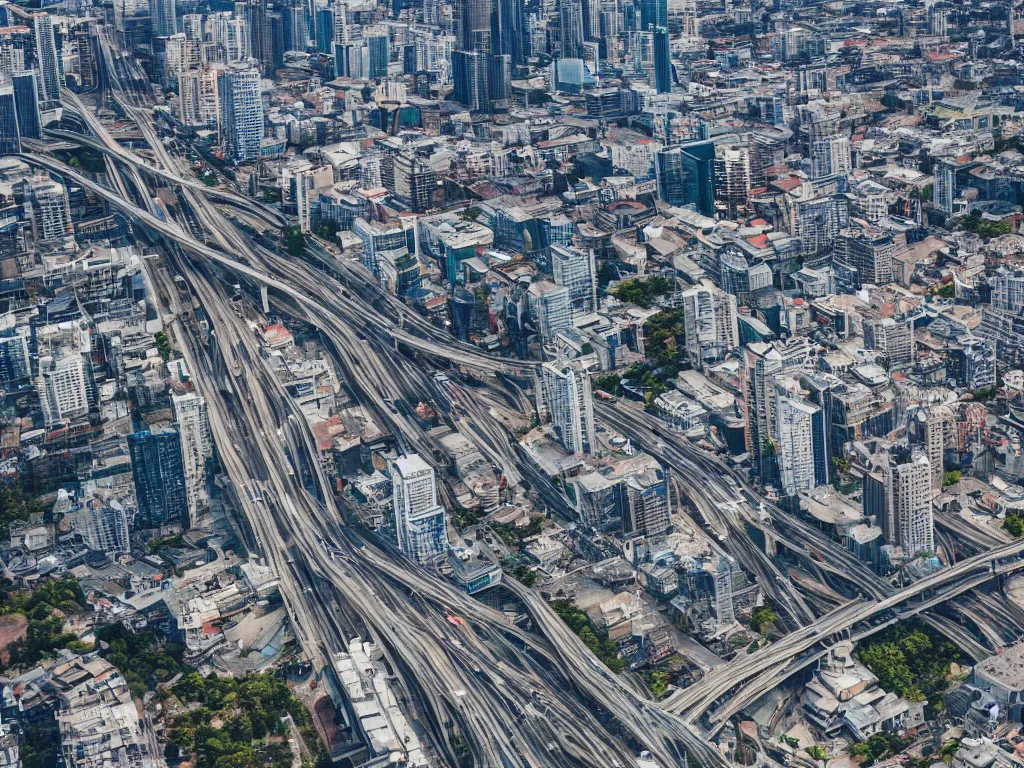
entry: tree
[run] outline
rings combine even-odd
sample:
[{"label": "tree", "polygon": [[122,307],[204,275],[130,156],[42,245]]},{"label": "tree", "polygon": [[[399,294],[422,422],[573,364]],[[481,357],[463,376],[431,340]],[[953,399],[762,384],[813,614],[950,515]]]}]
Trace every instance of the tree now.
[{"label": "tree", "polygon": [[299,227],[289,227],[283,230],[282,238],[285,248],[289,254],[294,257],[301,257],[305,249],[305,238]]},{"label": "tree", "polygon": [[1024,519],[1014,513],[1010,513],[1005,518],[1001,527],[1007,531],[1013,536],[1018,538],[1024,535]]},{"label": "tree", "polygon": [[769,606],[766,605],[754,610],[751,615],[750,624],[750,628],[756,632],[763,633],[767,627],[769,628],[777,621],[778,617],[774,610]]},{"label": "tree", "polygon": [[948,487],[957,484],[962,476],[961,471],[944,472],[942,486],[944,487]]}]

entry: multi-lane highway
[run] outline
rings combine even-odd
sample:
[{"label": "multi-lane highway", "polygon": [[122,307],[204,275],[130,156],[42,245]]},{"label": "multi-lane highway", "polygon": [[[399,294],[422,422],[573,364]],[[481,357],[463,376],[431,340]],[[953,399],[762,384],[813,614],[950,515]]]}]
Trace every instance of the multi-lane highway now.
[{"label": "multi-lane highway", "polygon": [[[479,765],[634,765],[636,749],[648,748],[668,766],[681,764],[686,756],[707,766],[725,763],[718,751],[689,726],[658,707],[632,685],[607,671],[543,601],[530,594],[522,597],[546,639],[517,630],[507,620],[428,573],[367,541],[356,544],[345,532],[304,421],[260,355],[251,327],[230,309],[218,274],[239,275],[270,288],[274,300],[323,330],[355,395],[368,403],[411,449],[428,448],[415,427],[382,403],[384,393],[408,394],[407,389],[425,387],[423,367],[396,353],[382,335],[428,355],[487,370],[531,371],[533,367],[407,333],[342,289],[325,296],[324,275],[260,247],[225,219],[202,192],[183,186],[178,189],[183,211],[179,222],[169,222],[131,202],[116,181],[110,190],[52,159],[26,156],[26,160],[72,179],[167,240],[166,266],[186,281],[212,331],[207,345],[194,317],[182,316],[170,327],[192,368],[200,392],[208,399],[218,454],[263,553],[282,578],[284,596],[301,642],[321,669],[352,632],[370,636],[385,648],[429,744],[444,763],[455,763],[455,733],[465,740]],[[152,154],[168,174],[177,175],[174,162],[153,132],[137,95],[123,102],[150,140]],[[136,176],[142,169],[112,151],[106,156],[130,173],[141,194],[148,188]],[[188,229],[200,226],[218,247],[199,242]],[[84,116],[99,142],[109,146],[102,127]],[[513,469],[513,454],[503,450],[493,456]],[[595,718],[595,707],[610,718],[611,730]],[[453,612],[467,620],[458,628],[446,619]],[[159,183],[168,177],[147,173]]]}]

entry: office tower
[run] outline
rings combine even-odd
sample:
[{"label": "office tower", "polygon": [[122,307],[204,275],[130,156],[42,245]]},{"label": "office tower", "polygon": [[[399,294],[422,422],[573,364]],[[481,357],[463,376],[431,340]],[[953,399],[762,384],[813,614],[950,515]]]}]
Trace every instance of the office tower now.
[{"label": "office tower", "polygon": [[175,0],[150,0],[152,32],[154,36],[171,36],[178,32],[176,5]]},{"label": "office tower", "polygon": [[373,79],[386,79],[388,75],[388,66],[390,58],[389,41],[386,30],[383,34],[379,34],[367,37],[366,41],[369,49],[369,57],[370,61],[369,72],[369,77]]},{"label": "office tower", "polygon": [[258,158],[263,134],[263,107],[260,89],[260,72],[255,69],[234,69],[218,72],[219,122],[220,139],[228,158],[238,163]]},{"label": "office tower", "polygon": [[42,100],[48,102],[60,102],[60,90],[63,84],[61,65],[57,51],[51,17],[46,13],[38,13],[33,15],[33,21],[36,51],[36,66],[40,74],[39,87]]},{"label": "office tower", "polygon": [[839,113],[820,114],[815,112],[811,117],[808,127],[810,150],[810,175],[812,180],[828,180],[845,177],[850,173],[851,167],[850,142],[849,137],[841,133],[841,118]]},{"label": "office tower", "polygon": [[422,11],[424,24],[434,27],[440,27],[442,19],[442,6],[440,0],[423,0]]},{"label": "office tower", "polygon": [[[495,42],[492,38],[497,17],[496,0],[459,0],[456,34],[456,51],[479,54],[475,67],[471,66],[471,60],[463,59],[464,67],[462,77],[466,78],[466,72],[472,70],[478,81],[476,86],[478,109],[482,111],[490,111],[489,58],[495,51]],[[453,71],[455,65],[453,52]]]},{"label": "office tower", "polygon": [[108,507],[98,500],[91,499],[81,509],[74,513],[75,528],[89,549],[109,556],[130,551],[130,540],[127,514],[121,504],[113,500]]},{"label": "office tower", "polygon": [[234,17],[228,13],[217,13],[210,16],[208,20],[209,37],[221,53],[217,60],[228,65],[243,62],[250,57],[250,36],[246,20],[242,17]]},{"label": "office tower", "polygon": [[13,86],[0,86],[0,156],[21,152],[21,140],[17,113],[15,92]]},{"label": "office tower", "polygon": [[489,95],[492,108],[504,110],[508,108],[511,96],[511,57],[507,55],[495,55],[490,58],[490,66],[489,81],[491,90]]},{"label": "office tower", "polygon": [[[304,8],[296,6],[289,6],[280,9],[283,19],[286,50],[297,51],[306,51],[310,38],[306,13]],[[333,55],[334,33],[334,12],[327,9],[317,9],[317,13],[312,17],[315,33],[314,44],[319,52]],[[320,46],[324,41],[328,42],[326,50],[321,50]],[[330,13],[329,17],[320,14],[326,10]],[[324,21],[329,22],[325,28]]]},{"label": "office tower", "polygon": [[668,5],[667,0],[639,0],[640,16],[640,31],[648,31],[652,30],[656,27],[668,27]]},{"label": "office tower", "polygon": [[657,154],[655,166],[660,198],[673,205],[680,206],[693,205],[697,212],[710,217],[714,216],[714,177],[715,143],[710,140],[688,142],[663,149]]},{"label": "office tower", "polygon": [[171,397],[173,411],[181,445],[183,470],[185,475],[186,493],[190,520],[195,521],[200,513],[208,504],[207,471],[207,463],[213,456],[213,445],[205,399],[193,392],[179,396],[175,395]]},{"label": "office tower", "polygon": [[486,111],[489,105],[489,95],[485,89],[486,81],[482,71],[486,68],[486,59],[482,54],[471,51],[452,51],[452,73],[453,89],[452,96],[455,101],[465,106],[473,112]]},{"label": "office tower", "polygon": [[957,190],[956,177],[957,165],[954,161],[946,159],[938,159],[934,166],[934,204],[947,214],[952,214]]},{"label": "office tower", "polygon": [[89,410],[89,402],[84,359],[77,351],[68,351],[55,358],[47,355],[40,359],[40,402],[47,427],[64,423],[87,415]]},{"label": "office tower", "polygon": [[616,504],[622,512],[622,530],[624,535],[651,537],[662,536],[668,532],[671,526],[670,498],[667,477],[660,469],[649,469],[645,472],[630,477],[615,486]]},{"label": "office tower", "polygon": [[[334,35],[334,10],[330,8],[325,7],[323,8],[317,8],[315,16],[316,20],[315,28],[316,30],[316,48],[318,52],[330,55],[333,55]],[[294,40],[291,44],[291,50],[297,50],[294,46]]]},{"label": "office tower", "polygon": [[560,51],[562,59],[582,59],[584,53],[583,49],[584,37],[582,0],[562,0],[559,4],[560,18]]},{"label": "office tower", "polygon": [[267,0],[249,0],[247,8],[251,56],[259,62],[259,66],[261,74],[271,74],[273,70],[273,62],[272,37],[267,5]]},{"label": "office tower", "polygon": [[601,0],[582,0],[583,22],[584,37],[587,42],[602,42],[601,25]]},{"label": "office tower", "polygon": [[418,455],[412,454],[391,461],[390,473],[393,489],[393,504],[398,548],[421,566],[445,554],[448,545],[445,509],[438,504],[434,469]]},{"label": "office tower", "polygon": [[782,490],[786,495],[793,496],[802,490],[808,490],[827,483],[827,440],[822,409],[818,406],[807,402],[798,382],[790,377],[776,381],[775,396],[775,438],[777,446],[778,471]]},{"label": "office tower", "polygon": [[701,284],[682,293],[686,350],[691,363],[701,369],[705,363],[723,360],[727,353],[739,346],[736,297],[708,284]]},{"label": "office tower", "polygon": [[47,176],[39,175],[27,180],[28,194],[28,203],[31,208],[31,218],[34,238],[38,242],[43,242],[61,239],[74,233],[69,200],[65,187]]},{"label": "office tower", "polygon": [[836,240],[835,260],[857,271],[858,283],[882,286],[892,283],[894,279],[893,258],[895,251],[895,244],[892,235],[878,230],[864,231],[853,229],[843,229]]},{"label": "office tower", "polygon": [[531,284],[528,290],[528,297],[531,313],[537,330],[540,335],[542,343],[549,344],[560,331],[567,330],[572,327],[571,318],[571,306],[569,290],[546,281],[539,281]]},{"label": "office tower", "polygon": [[596,291],[597,287],[596,270],[593,252],[589,249],[584,251],[572,246],[551,245],[550,252],[552,270],[555,284],[568,289],[572,317],[576,317],[592,311],[597,307]]},{"label": "office tower", "polygon": [[991,309],[1014,314],[1024,314],[1024,271],[1010,271],[1001,266],[988,280],[991,287]]},{"label": "office tower", "polygon": [[27,339],[27,332],[15,332],[11,335],[0,336],[0,388],[7,392],[17,389],[31,377],[30,358]]},{"label": "office tower", "polygon": [[286,49],[286,44],[284,28],[284,20],[282,14],[277,12],[267,14],[268,21],[270,26],[270,33],[272,72],[276,71],[284,67],[284,56]]},{"label": "office tower", "polygon": [[525,63],[527,59],[526,22],[524,0],[497,0],[498,17],[497,21],[498,27],[497,52],[510,57],[513,66]]},{"label": "office tower", "polygon": [[591,454],[597,449],[592,397],[589,372],[576,361],[544,362],[540,374],[540,385],[537,389],[538,403],[538,412],[549,416],[553,428],[560,442],[568,453]]},{"label": "office tower", "polygon": [[911,558],[923,552],[933,553],[935,549],[934,539],[931,482],[931,468],[926,454],[922,451],[911,452],[907,447],[897,447],[890,451],[883,465],[883,474],[886,496],[886,519],[882,529],[898,533],[897,539],[888,542],[901,546],[905,555]]},{"label": "office tower", "polygon": [[407,152],[394,157],[394,196],[408,206],[411,211],[417,213],[423,213],[433,206],[432,199],[433,193],[436,188],[436,173],[431,166],[428,160],[411,153]]},{"label": "office tower", "polygon": [[147,529],[178,525],[185,527],[189,525],[186,482],[182,458],[180,435],[175,429],[154,427],[149,430],[140,431],[127,436],[136,493],[137,514],[136,528]]},{"label": "office tower", "polygon": [[667,27],[659,26],[653,29],[653,43],[655,88],[658,93],[670,93],[672,85],[672,70],[670,58],[669,35]]}]

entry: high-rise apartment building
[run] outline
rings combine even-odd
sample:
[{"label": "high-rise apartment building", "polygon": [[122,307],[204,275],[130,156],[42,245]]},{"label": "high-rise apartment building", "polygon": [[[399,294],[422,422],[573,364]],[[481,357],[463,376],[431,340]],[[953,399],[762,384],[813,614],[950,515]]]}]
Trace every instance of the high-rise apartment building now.
[{"label": "high-rise apartment building", "polygon": [[89,410],[89,401],[84,358],[78,352],[70,351],[57,357],[45,356],[40,359],[40,402],[47,427],[86,416]]},{"label": "high-rise apartment building", "polygon": [[931,467],[926,453],[922,451],[912,452],[908,448],[898,447],[890,451],[883,466],[886,500],[886,512],[882,527],[888,535],[897,534],[896,540],[889,538],[889,544],[899,544],[906,556],[912,558],[923,552],[930,553],[935,552],[931,484]]},{"label": "high-rise apartment building", "polygon": [[894,279],[893,256],[895,252],[895,244],[891,235],[876,230],[870,231],[863,231],[850,228],[841,230],[836,241],[835,261],[857,270],[858,283],[880,286],[889,285]]},{"label": "high-rise apartment building", "polygon": [[231,69],[220,71],[218,75],[219,124],[220,139],[228,158],[237,162],[245,162],[259,157],[261,141],[263,137],[264,117],[260,85],[260,72],[255,69]]},{"label": "high-rise apartment building", "polygon": [[799,491],[810,490],[828,482],[827,465],[827,437],[822,409],[818,406],[807,401],[796,380],[792,378],[784,378],[776,381],[775,396],[775,438],[779,479],[784,493],[790,496],[796,495]]},{"label": "high-rise apartment building", "polygon": [[177,430],[167,427],[141,431],[129,435],[128,444],[132,467],[138,512],[136,527],[146,529],[167,526],[189,526],[188,504],[185,474],[183,465],[180,436]]},{"label": "high-rise apartment building", "polygon": [[705,363],[722,360],[727,352],[739,346],[736,297],[720,290],[712,285],[701,284],[682,293],[686,351],[691,362],[700,369]]},{"label": "high-rise apartment building", "polygon": [[572,328],[572,315],[570,295],[568,289],[546,281],[540,281],[531,284],[528,290],[529,307],[537,330],[544,344],[550,343],[558,332]]},{"label": "high-rise apartment building", "polygon": [[666,534],[671,526],[670,497],[667,478],[661,470],[650,469],[643,473],[632,476],[615,486],[615,493],[621,497],[618,504],[622,511],[623,534],[627,536],[657,537]]},{"label": "high-rise apartment building", "polygon": [[813,180],[825,180],[846,177],[851,171],[850,139],[841,128],[841,116],[837,113],[813,114],[808,126],[810,157],[810,175]]},{"label": "high-rise apartment building", "polygon": [[886,357],[890,370],[912,365],[915,359],[915,343],[912,320],[897,320],[891,317],[870,319],[863,324],[864,348],[878,351]]},{"label": "high-rise apartment building", "polygon": [[394,196],[408,206],[412,212],[422,213],[433,207],[433,193],[437,186],[437,177],[428,160],[412,153],[404,153],[394,157]]},{"label": "high-rise apartment building", "polygon": [[74,232],[71,215],[69,198],[65,186],[47,176],[39,175],[26,180],[27,192],[27,201],[31,209],[31,218],[34,238],[38,242],[55,241],[66,237]]},{"label": "high-rise apartment building", "polygon": [[33,17],[33,22],[36,51],[36,66],[40,75],[39,88],[42,100],[46,102],[60,102],[60,90],[63,84],[62,68],[56,45],[51,17],[46,13],[35,13]]},{"label": "high-rise apartment building", "polygon": [[180,118],[183,125],[192,128],[214,128],[218,122],[218,69],[205,66],[200,68],[187,71],[181,74],[178,78]]},{"label": "high-rise apartment building", "polygon": [[596,432],[589,372],[575,361],[557,361],[542,364],[540,375],[540,385],[537,389],[538,401],[538,412],[549,416],[555,433],[567,452],[572,453],[592,454],[596,449]]},{"label": "high-rise apartment building", "polygon": [[213,456],[213,443],[211,435],[206,400],[193,392],[178,396],[172,396],[171,401],[181,445],[183,469],[186,483],[186,495],[189,511],[189,519],[195,521],[199,513],[208,505],[207,463]]},{"label": "high-rise apartment building", "polygon": [[393,504],[397,541],[399,549],[419,564],[425,564],[445,554],[448,545],[445,509],[438,504],[435,474],[432,467],[418,455],[413,454],[397,458],[391,462],[390,473],[393,489]]},{"label": "high-rise apartment building", "polygon": [[268,75],[274,71],[273,57],[273,46],[271,26],[268,10],[268,0],[248,0],[248,5],[246,11],[250,37],[250,45],[252,56],[258,62],[260,73]]},{"label": "high-rise apartment building", "polygon": [[94,499],[88,501],[74,514],[75,528],[89,549],[112,556],[118,553],[130,551],[130,539],[127,513],[118,501],[112,501],[109,506]]},{"label": "high-rise apartment building", "polygon": [[10,392],[26,382],[31,376],[31,361],[28,345],[27,328],[22,332],[18,330],[5,332],[10,335],[0,336],[0,389]]}]

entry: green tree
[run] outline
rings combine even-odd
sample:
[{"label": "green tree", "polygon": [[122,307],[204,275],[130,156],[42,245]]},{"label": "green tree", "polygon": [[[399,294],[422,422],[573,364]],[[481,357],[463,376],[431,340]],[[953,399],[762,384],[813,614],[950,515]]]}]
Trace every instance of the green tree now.
[{"label": "green tree", "polygon": [[954,485],[959,482],[962,476],[962,472],[953,470],[955,471],[945,472],[943,476],[943,481],[942,483],[943,487],[948,487]]},{"label": "green tree", "polygon": [[1006,514],[1002,526],[1002,528],[1008,531],[1013,536],[1018,538],[1024,535],[1024,519],[1014,513]]}]

